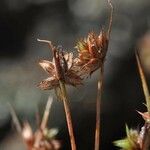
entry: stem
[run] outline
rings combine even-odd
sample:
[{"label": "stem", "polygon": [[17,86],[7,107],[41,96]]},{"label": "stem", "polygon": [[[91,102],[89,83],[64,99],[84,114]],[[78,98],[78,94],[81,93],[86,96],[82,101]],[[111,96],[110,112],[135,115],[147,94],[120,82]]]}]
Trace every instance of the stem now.
[{"label": "stem", "polygon": [[22,128],[18,118],[15,111],[13,107],[9,102],[8,104],[12,118],[13,121],[15,125],[17,131],[21,136],[22,134]]},{"label": "stem", "polygon": [[103,71],[104,73],[103,69],[103,65],[100,69],[100,77],[98,83],[97,93],[96,106],[96,123],[95,138],[95,150],[99,150],[100,144],[100,111],[101,101],[102,95],[103,81]]},{"label": "stem", "polygon": [[66,88],[64,83],[62,82],[64,81],[59,81],[61,91],[62,95],[63,101],[65,112],[67,124],[70,138],[71,148],[72,150],[76,150],[76,146],[74,134],[73,130],[73,126],[72,122],[71,113],[70,111],[68,98]]},{"label": "stem", "polygon": [[49,96],[45,109],[44,113],[41,124],[41,128],[43,131],[46,127],[48,122],[48,119],[50,111],[53,101],[52,97]]},{"label": "stem", "polygon": [[109,4],[111,9],[109,23],[108,30],[107,34],[108,36],[108,40],[110,38],[110,34],[112,26],[113,18],[113,14],[114,10],[111,0],[108,0],[108,4]]},{"label": "stem", "polygon": [[[105,64],[103,64],[100,69],[100,77],[98,83],[97,95],[96,104],[96,122],[95,137],[95,150],[99,150],[100,146],[100,109],[102,96],[103,82],[103,77],[104,69],[103,71],[104,65]],[[109,43],[110,34],[112,26],[113,17],[113,13],[114,9],[112,4],[111,1],[112,0],[107,0],[111,10],[110,15],[109,24],[107,34],[108,41]]]},{"label": "stem", "polygon": [[140,58],[138,52],[136,51],[135,53],[137,61],[137,63],[138,67],[141,80],[144,94],[146,102],[147,109],[150,116],[150,97],[148,96],[150,96],[147,84],[143,69],[142,67]]},{"label": "stem", "polygon": [[37,134],[35,138],[34,146],[38,148],[39,146],[39,144],[42,138],[43,138],[43,134],[41,133],[45,130],[43,129],[46,129],[48,121],[48,119],[49,115],[53,100],[52,97],[49,96],[45,109],[41,124],[40,128],[37,132]]}]

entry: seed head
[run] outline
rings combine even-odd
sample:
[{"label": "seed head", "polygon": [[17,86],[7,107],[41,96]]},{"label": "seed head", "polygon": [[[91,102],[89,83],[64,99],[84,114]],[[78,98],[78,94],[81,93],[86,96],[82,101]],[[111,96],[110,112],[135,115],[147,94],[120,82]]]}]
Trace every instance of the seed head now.
[{"label": "seed head", "polygon": [[40,83],[38,86],[42,89],[44,90],[48,90],[55,89],[59,86],[59,82],[60,80],[64,82],[66,84],[74,86],[81,85],[82,83],[82,79],[80,75],[78,75],[78,71],[75,66],[75,63],[73,58],[73,54],[68,52],[60,51],[59,49],[52,45],[50,41],[40,40],[39,41],[48,43],[51,49],[52,49],[53,55],[53,59],[52,61],[44,60],[39,61],[39,65],[48,73],[49,77],[41,82]]},{"label": "seed head", "polygon": [[93,32],[90,32],[87,37],[79,41],[76,46],[78,53],[78,57],[76,60],[76,64],[81,68],[82,72],[83,75],[90,74],[90,75],[95,71],[98,69],[103,67],[108,47],[108,44],[111,30],[113,17],[113,6],[111,2],[111,0],[108,0],[108,3],[111,9],[109,24],[107,32],[106,32],[103,30],[101,31],[99,35],[97,35]]},{"label": "seed head", "polygon": [[103,65],[107,51],[108,45],[108,41],[107,34],[103,31],[98,35],[97,36],[94,32],[90,32],[87,37],[83,39],[78,42],[76,47],[78,52],[78,58],[76,60],[77,66],[80,66],[83,72],[83,73],[88,74],[92,74],[92,73]]}]

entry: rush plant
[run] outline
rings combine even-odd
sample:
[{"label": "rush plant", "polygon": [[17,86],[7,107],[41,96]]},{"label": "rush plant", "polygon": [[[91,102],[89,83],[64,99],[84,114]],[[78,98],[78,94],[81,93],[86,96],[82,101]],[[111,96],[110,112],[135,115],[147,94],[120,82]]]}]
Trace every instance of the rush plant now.
[{"label": "rush plant", "polygon": [[43,90],[50,90],[54,89],[58,98],[62,100],[64,107],[66,118],[69,133],[70,137],[71,148],[72,150],[76,150],[76,144],[75,139],[71,114],[69,100],[66,88],[66,85],[78,86],[83,84],[84,79],[88,78],[87,77],[92,75],[92,73],[99,69],[100,71],[100,77],[98,83],[98,89],[96,103],[96,118],[95,141],[95,150],[99,150],[100,140],[100,107],[102,91],[103,86],[103,82],[104,64],[108,48],[109,41],[112,24],[113,16],[113,8],[112,4],[110,0],[108,0],[108,3],[111,9],[110,18],[108,29],[107,31],[101,30],[99,35],[93,32],[90,32],[87,36],[79,41],[75,46],[78,54],[77,57],[74,57],[73,53],[69,53],[60,48],[53,45],[51,41],[38,39],[38,41],[42,42],[47,43],[49,47],[52,51],[53,57],[51,61],[49,60],[43,60],[39,61],[39,65],[48,73],[49,77],[41,82],[39,83],[38,87],[42,89]]}]

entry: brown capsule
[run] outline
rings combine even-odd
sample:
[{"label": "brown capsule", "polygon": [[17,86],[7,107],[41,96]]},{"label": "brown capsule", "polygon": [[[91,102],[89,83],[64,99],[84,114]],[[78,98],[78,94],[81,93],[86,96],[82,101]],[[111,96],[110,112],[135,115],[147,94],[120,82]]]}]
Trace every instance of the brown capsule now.
[{"label": "brown capsule", "polygon": [[102,31],[99,35],[97,35],[93,32],[89,33],[87,37],[83,40],[81,40],[78,42],[76,47],[78,51],[78,59],[77,57],[76,62],[77,66],[81,67],[83,74],[91,74],[96,70],[101,67],[102,67],[103,64],[106,56],[108,45],[108,39],[106,33]]},{"label": "brown capsule", "polygon": [[[38,86],[39,87],[43,90],[47,90],[56,89],[59,85],[59,80],[63,81],[66,84],[75,86],[83,84],[82,83],[82,79],[80,75],[77,73],[79,72],[78,68],[76,68],[72,53],[69,53],[59,52],[59,50],[53,46],[50,47],[52,47],[54,56],[53,57],[53,61],[44,60],[40,60],[39,63],[40,66],[48,73],[49,77],[41,82],[40,83]],[[48,42],[46,41],[47,43],[51,43],[50,41]],[[45,40],[43,41],[45,42]]]}]

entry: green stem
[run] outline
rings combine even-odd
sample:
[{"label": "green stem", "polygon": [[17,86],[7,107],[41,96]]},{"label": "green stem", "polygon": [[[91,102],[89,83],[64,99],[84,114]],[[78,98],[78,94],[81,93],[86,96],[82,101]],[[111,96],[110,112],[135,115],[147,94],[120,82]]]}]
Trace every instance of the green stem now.
[{"label": "green stem", "polygon": [[68,98],[65,83],[64,85],[63,81],[59,81],[60,88],[61,90],[62,98],[64,106],[65,113],[66,117],[67,124],[70,138],[71,148],[72,150],[76,150],[76,146],[74,134],[73,130],[73,126],[72,121],[71,114],[69,106],[69,102]]},{"label": "green stem", "polygon": [[99,150],[100,144],[100,111],[101,101],[102,95],[103,81],[103,68],[104,67],[100,68],[100,77],[98,83],[97,93],[96,106],[96,123],[95,138],[95,150]]}]

